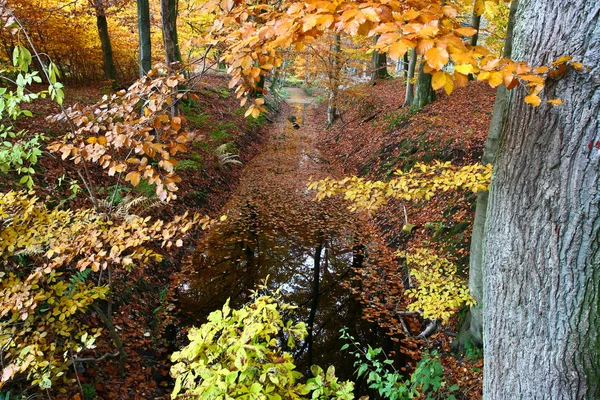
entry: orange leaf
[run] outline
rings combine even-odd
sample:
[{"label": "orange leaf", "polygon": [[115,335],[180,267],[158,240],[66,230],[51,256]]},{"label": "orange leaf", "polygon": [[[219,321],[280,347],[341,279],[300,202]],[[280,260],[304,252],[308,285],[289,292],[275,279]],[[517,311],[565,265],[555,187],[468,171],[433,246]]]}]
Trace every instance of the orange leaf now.
[{"label": "orange leaf", "polygon": [[132,171],[127,174],[125,178],[126,181],[130,181],[134,187],[138,185],[140,181],[141,177],[140,173],[136,171]]},{"label": "orange leaf", "polygon": [[398,41],[390,46],[388,53],[388,54],[392,60],[397,60],[404,56],[404,55],[407,51],[409,47],[401,41]]},{"label": "orange leaf", "polygon": [[532,94],[525,97],[525,102],[534,106],[535,107],[539,106],[541,102],[541,101],[540,97],[534,94]]},{"label": "orange leaf", "polygon": [[553,99],[546,101],[549,103],[553,105],[554,106],[558,106],[564,103],[562,101],[560,98],[555,98],[557,99]]},{"label": "orange leaf", "polygon": [[469,27],[463,27],[453,30],[461,36],[470,37],[476,34],[477,32],[477,30],[473,28]]},{"label": "orange leaf", "polygon": [[425,58],[429,66],[437,70],[441,70],[447,63],[449,59],[449,55],[446,50],[438,47],[435,47],[428,50],[425,54]]},{"label": "orange leaf", "polygon": [[519,83],[518,79],[514,77],[512,77],[512,80],[507,84],[505,80],[505,85],[507,90],[511,90],[516,87]]},{"label": "orange leaf", "polygon": [[176,130],[179,130],[181,127],[181,117],[177,116],[175,118],[174,116],[171,122],[171,127]]}]

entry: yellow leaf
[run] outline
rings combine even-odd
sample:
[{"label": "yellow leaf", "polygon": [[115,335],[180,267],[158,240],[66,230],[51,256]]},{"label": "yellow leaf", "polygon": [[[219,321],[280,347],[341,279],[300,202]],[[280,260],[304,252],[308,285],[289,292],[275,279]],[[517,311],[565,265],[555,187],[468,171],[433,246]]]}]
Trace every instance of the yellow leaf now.
[{"label": "yellow leaf", "polygon": [[570,56],[561,56],[561,57],[556,60],[557,61],[552,62],[552,65],[557,66],[564,64],[572,59],[572,57]]},{"label": "yellow leaf", "polygon": [[571,62],[570,64],[574,69],[578,71],[582,71],[583,69],[583,64],[579,62]]},{"label": "yellow leaf", "polygon": [[227,220],[227,215],[222,215],[219,219],[222,223],[223,221]]},{"label": "yellow leaf", "polygon": [[534,94],[532,94],[525,97],[525,102],[534,106],[535,107],[539,106],[541,102],[541,101],[540,97]]},{"label": "yellow leaf", "polygon": [[447,94],[450,95],[454,89],[454,83],[450,77],[448,75],[444,87],[444,89]]},{"label": "yellow leaf", "polygon": [[425,53],[425,58],[428,65],[432,68],[436,70],[441,70],[447,63],[449,59],[449,55],[446,50],[438,47],[434,47],[430,49]]},{"label": "yellow leaf", "polygon": [[443,87],[446,83],[446,75],[443,71],[439,71],[432,75],[432,89],[437,90]]},{"label": "yellow leaf", "polygon": [[560,98],[555,98],[557,99],[553,99],[546,101],[549,103],[553,105],[554,106],[558,106],[564,103],[562,101]]},{"label": "yellow leaf", "polygon": [[463,64],[455,66],[455,71],[456,71],[464,75],[467,75],[474,72],[473,70],[473,66],[470,64]]},{"label": "yellow leaf", "polygon": [[488,82],[489,82],[490,86],[495,88],[496,87],[503,83],[503,77],[502,73],[498,72],[492,72],[490,75]]}]

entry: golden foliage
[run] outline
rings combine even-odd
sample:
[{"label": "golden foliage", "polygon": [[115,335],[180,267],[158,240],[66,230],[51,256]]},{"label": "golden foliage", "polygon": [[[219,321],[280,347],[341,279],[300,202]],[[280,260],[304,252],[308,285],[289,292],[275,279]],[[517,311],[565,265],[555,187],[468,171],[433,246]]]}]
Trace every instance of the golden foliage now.
[{"label": "golden foliage", "polygon": [[97,329],[90,330],[79,318],[95,300],[106,298],[109,288],[86,280],[90,273],[113,267],[130,268],[143,266],[152,261],[160,261],[163,256],[154,249],[160,247],[183,246],[180,238],[196,224],[208,225],[213,222],[207,217],[185,215],[176,217],[168,223],[135,216],[130,216],[119,221],[106,220],[106,215],[90,209],[83,209],[78,211],[50,209],[28,193],[12,191],[0,194],[0,257],[5,267],[0,274],[0,350],[4,365],[0,386],[20,373],[27,374],[32,384],[47,387],[68,368],[72,356],[84,349],[92,347],[95,339],[101,332]]},{"label": "golden foliage", "polygon": [[[229,66],[228,70],[232,75],[230,87],[237,87],[236,92],[244,105],[249,94],[253,92],[262,75],[282,64],[282,50],[293,47],[299,51],[312,44],[326,32],[344,33],[349,36],[378,37],[377,43],[370,49],[388,53],[394,61],[400,58],[411,48],[424,57],[426,64],[425,72],[432,74],[443,70],[450,61],[455,65],[462,65],[463,72],[467,69],[481,81],[486,81],[493,87],[503,84],[510,89],[520,84],[528,88],[531,95],[537,96],[542,90],[547,78],[556,78],[566,71],[565,61],[562,68],[553,63],[547,71],[542,72],[526,64],[492,56],[490,50],[482,46],[470,46],[464,40],[477,32],[474,28],[464,27],[457,14],[463,2],[451,3],[439,0],[388,1],[390,0],[324,2],[319,0],[295,1],[263,1],[258,4],[225,0],[209,0],[206,9],[216,13],[215,25],[207,38],[209,44],[226,46],[222,58]],[[437,84],[449,93],[457,86],[464,86],[468,81],[464,73],[457,72],[444,77],[444,85]],[[479,14],[485,13],[489,17],[495,14],[501,0],[485,1],[477,0],[475,8]],[[249,110],[262,110],[262,104],[250,103]]]},{"label": "golden foliage", "polygon": [[491,177],[491,164],[485,165],[474,164],[458,168],[453,166],[450,162],[437,162],[432,165],[418,163],[409,172],[396,171],[395,178],[387,182],[377,181],[371,181],[355,176],[345,178],[339,181],[329,178],[319,181],[313,181],[309,183],[309,189],[318,191],[316,196],[318,200],[336,195],[342,195],[351,202],[351,210],[365,210],[372,213],[388,202],[387,198],[398,198],[408,201],[423,199],[429,200],[439,191],[444,191],[461,189],[475,192],[487,190]]},{"label": "golden foliage", "polygon": [[466,282],[456,276],[457,266],[446,258],[438,256],[429,249],[423,248],[418,248],[411,252],[398,252],[398,256],[405,258],[410,271],[410,276],[414,278],[418,284],[417,288],[405,290],[406,295],[414,301],[406,307],[410,311],[419,312],[424,318],[438,319],[445,324],[454,312],[463,305],[470,306],[474,305],[475,301],[469,293]]}]

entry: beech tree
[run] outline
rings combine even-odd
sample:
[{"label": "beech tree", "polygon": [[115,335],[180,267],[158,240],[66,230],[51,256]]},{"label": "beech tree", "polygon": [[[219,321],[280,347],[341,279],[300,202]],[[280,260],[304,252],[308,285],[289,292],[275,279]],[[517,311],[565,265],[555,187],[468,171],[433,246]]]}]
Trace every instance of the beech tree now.
[{"label": "beech tree", "polygon": [[91,3],[91,4],[95,11],[96,17],[96,22],[102,49],[104,70],[107,79],[113,80],[113,81],[117,79],[117,75],[116,68],[114,63],[112,47],[108,30],[108,25],[106,17],[106,4],[101,0]]},{"label": "beech tree", "polygon": [[536,2],[520,1],[516,12],[512,53],[513,59],[534,63],[546,63],[557,55],[568,54],[580,60],[591,69],[583,72],[569,71],[559,80],[547,82],[547,96],[559,95],[565,104],[555,108],[548,105],[532,108],[523,103],[524,93],[518,90],[509,92],[507,116],[496,121],[501,128],[490,193],[484,236],[484,286],[483,301],[484,323],[484,399],[599,399],[600,395],[600,139],[600,9],[598,3],[581,0],[566,2],[555,0],[540,0]]},{"label": "beech tree", "polygon": [[181,53],[178,42],[177,24],[178,4],[178,0],[161,0],[160,3],[161,7],[162,27],[163,37],[165,52],[165,61],[168,66],[175,62],[182,62]]},{"label": "beech tree", "polygon": [[149,0],[137,0],[137,14],[138,24],[139,46],[139,76],[142,77],[152,68],[151,43],[150,21],[149,4]]}]

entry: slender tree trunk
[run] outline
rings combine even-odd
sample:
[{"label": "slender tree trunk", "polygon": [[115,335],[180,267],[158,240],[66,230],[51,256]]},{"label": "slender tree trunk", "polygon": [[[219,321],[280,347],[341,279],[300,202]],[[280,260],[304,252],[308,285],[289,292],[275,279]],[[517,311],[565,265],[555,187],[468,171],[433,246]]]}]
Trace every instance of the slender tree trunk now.
[{"label": "slender tree trunk", "polygon": [[168,66],[176,62],[181,62],[181,54],[178,42],[177,24],[178,4],[178,0],[160,0],[161,8],[162,27],[164,47],[165,47],[165,61]]},{"label": "slender tree trunk", "polygon": [[406,89],[405,101],[402,107],[409,107],[412,105],[414,98],[414,85],[413,81],[417,60],[417,56],[416,49],[412,48],[411,53],[410,62],[408,66]]},{"label": "slender tree trunk", "polygon": [[432,103],[436,98],[435,92],[431,85],[432,75],[424,72],[424,62],[421,62],[419,70],[419,74],[417,80],[415,97],[412,103],[411,108],[412,111],[416,111],[419,110],[426,105]]},{"label": "slender tree trunk", "polygon": [[[406,52],[403,57],[403,78],[408,79],[409,67],[409,56],[408,52]],[[413,68],[413,72],[414,74],[414,70]]]},{"label": "slender tree trunk", "polygon": [[514,59],[526,61],[534,65],[546,64],[564,54],[570,55],[592,69],[584,72],[568,71],[558,80],[548,82],[543,94],[547,98],[560,97],[565,104],[556,108],[546,103],[535,109],[523,102],[527,92],[518,88],[509,93],[508,114],[503,127],[493,175],[484,234],[484,399],[546,399],[600,399],[600,150],[595,146],[600,140],[600,3],[593,1],[521,0],[516,13],[512,54]]},{"label": "slender tree trunk", "polygon": [[331,74],[331,84],[327,115],[328,119],[327,125],[330,126],[334,123],[337,115],[338,95],[340,80],[339,78],[341,73],[340,68],[341,36],[337,33],[334,37],[334,42],[332,47],[333,57],[333,62]]},{"label": "slender tree trunk", "polygon": [[102,49],[104,70],[106,78],[115,81],[117,78],[116,68],[114,62],[112,48],[108,28],[107,20],[103,9],[97,6],[95,10],[96,16],[96,22]]},{"label": "slender tree trunk", "polygon": [[[371,81],[376,82],[377,80],[386,79],[390,77],[387,71],[387,53],[381,53],[373,50],[372,57],[372,65],[373,71]],[[374,43],[376,43],[380,35],[376,35],[374,39]]]},{"label": "slender tree trunk", "polygon": [[315,251],[313,273],[313,294],[310,312],[307,323],[307,326],[309,333],[307,340],[308,350],[308,368],[310,369],[313,363],[313,346],[314,324],[319,301],[320,266],[321,262],[321,255],[323,248],[323,244],[316,245]]},{"label": "slender tree trunk", "polygon": [[[483,234],[486,216],[489,192],[479,192],[477,196],[476,208],[471,239],[469,266],[469,289],[477,304],[470,309],[470,315],[463,326],[459,335],[458,340],[462,346],[468,340],[478,346],[483,346],[483,315],[482,311],[483,289],[483,272],[482,268],[483,252]],[[493,164],[501,132],[507,119],[508,103],[508,92],[504,86],[500,86],[497,90],[492,119],[482,159],[482,164]],[[515,15],[519,0],[512,0],[504,52],[505,57],[510,58],[512,49],[512,39]]]},{"label": "slender tree trunk", "polygon": [[472,16],[471,20],[471,24],[472,28],[476,29],[478,32],[474,34],[476,35],[471,36],[469,40],[469,44],[472,46],[476,46],[478,41],[480,25],[481,17],[482,16],[478,15],[474,10]]},{"label": "slender tree trunk", "polygon": [[152,68],[151,47],[150,21],[149,6],[149,0],[137,0],[138,31],[139,37],[139,76],[142,77]]}]

